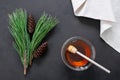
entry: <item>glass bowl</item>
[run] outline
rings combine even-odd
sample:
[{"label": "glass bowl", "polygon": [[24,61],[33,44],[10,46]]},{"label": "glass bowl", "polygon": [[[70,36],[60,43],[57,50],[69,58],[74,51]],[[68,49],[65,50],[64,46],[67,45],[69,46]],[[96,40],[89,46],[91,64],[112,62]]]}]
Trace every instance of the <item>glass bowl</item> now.
[{"label": "glass bowl", "polygon": [[[87,61],[86,63],[83,64],[85,65],[80,65],[80,64],[81,63],[83,62],[78,62],[75,63],[74,61],[73,64],[74,62],[76,65],[76,66],[73,66],[71,62],[70,63],[69,58],[66,57],[67,52],[66,52],[69,45],[71,44],[75,45],[73,43],[79,42],[78,47],[81,47],[83,51],[84,51],[86,56],[87,56],[93,60],[95,60],[95,55],[96,55],[94,46],[93,46],[91,42],[87,40],[86,39],[79,36],[74,36],[76,37],[72,37],[65,41],[63,45],[61,50],[61,54],[62,60],[67,67],[73,70],[78,71],[83,71],[89,68],[89,67],[93,64]],[[88,56],[87,54],[87,50],[88,52],[87,48],[89,48],[90,55]],[[77,63],[78,63],[79,63],[80,66],[77,65]],[[82,45],[84,44],[87,46]],[[76,58],[75,55],[74,57]],[[83,61],[85,62],[85,60]]]}]

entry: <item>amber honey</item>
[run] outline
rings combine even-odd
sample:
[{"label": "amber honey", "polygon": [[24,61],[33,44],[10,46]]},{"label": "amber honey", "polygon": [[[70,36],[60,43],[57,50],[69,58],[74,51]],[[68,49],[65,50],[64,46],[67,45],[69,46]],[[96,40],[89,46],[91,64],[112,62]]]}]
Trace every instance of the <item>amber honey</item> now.
[{"label": "amber honey", "polygon": [[[77,54],[73,54],[66,50],[65,53],[66,60],[68,63],[70,65],[74,67],[80,67],[85,66],[88,62],[88,61]],[[80,52],[88,57],[91,57],[92,52],[90,46],[88,44],[81,40],[76,40],[70,43],[70,44],[76,47],[78,50]]]}]

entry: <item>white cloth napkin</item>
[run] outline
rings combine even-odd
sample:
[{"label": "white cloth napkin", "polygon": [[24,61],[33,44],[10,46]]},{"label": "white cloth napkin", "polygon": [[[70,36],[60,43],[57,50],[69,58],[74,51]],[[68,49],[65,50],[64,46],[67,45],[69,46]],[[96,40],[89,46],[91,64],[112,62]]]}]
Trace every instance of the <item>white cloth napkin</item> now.
[{"label": "white cloth napkin", "polygon": [[117,51],[120,52],[120,8],[119,6],[120,0],[71,0],[72,3],[75,16],[82,16],[95,19],[100,20],[100,37],[108,44]]}]

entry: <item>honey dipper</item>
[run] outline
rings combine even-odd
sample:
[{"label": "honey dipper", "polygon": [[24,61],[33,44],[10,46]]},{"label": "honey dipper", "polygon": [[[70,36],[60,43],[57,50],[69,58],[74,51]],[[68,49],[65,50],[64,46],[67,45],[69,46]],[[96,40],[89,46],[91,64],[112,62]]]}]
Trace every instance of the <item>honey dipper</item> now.
[{"label": "honey dipper", "polygon": [[107,69],[93,60],[89,58],[77,50],[77,48],[72,45],[69,45],[67,49],[68,51],[74,54],[77,54],[84,58],[93,64],[105,71],[105,72],[110,73],[111,71]]}]

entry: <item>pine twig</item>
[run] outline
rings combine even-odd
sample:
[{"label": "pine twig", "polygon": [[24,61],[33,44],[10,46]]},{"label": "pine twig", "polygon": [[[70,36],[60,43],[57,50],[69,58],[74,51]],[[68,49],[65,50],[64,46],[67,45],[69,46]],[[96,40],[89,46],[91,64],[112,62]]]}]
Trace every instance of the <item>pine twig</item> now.
[{"label": "pine twig", "polygon": [[25,65],[26,63],[26,59],[24,59],[24,75],[26,75],[27,69]]},{"label": "pine twig", "polygon": [[11,35],[13,36],[15,42],[14,46],[20,57],[22,63],[24,67],[24,74],[26,74],[26,70],[28,66],[29,62],[29,52],[30,38],[28,33],[27,30],[26,25],[27,27],[27,12],[25,10],[21,9],[16,9],[16,11],[11,14],[9,14],[9,21],[10,27],[9,27]]},{"label": "pine twig", "polygon": [[52,17],[49,15],[45,13],[40,17],[40,18],[37,23],[36,26],[34,33],[32,37],[30,48],[30,56],[31,54],[30,58],[32,58],[33,53],[36,48],[37,48],[39,44],[39,42],[40,44],[43,39],[49,32],[50,31],[57,25],[58,21],[57,19]]},{"label": "pine twig", "polygon": [[[15,48],[19,55],[24,68],[24,75],[26,75],[26,73],[28,66],[31,62],[32,60],[35,55],[35,53],[38,57],[39,56],[43,53],[38,53],[43,50],[37,47],[39,46],[39,45],[43,39],[48,33],[50,31],[57,25],[58,21],[57,19],[52,17],[49,15],[44,13],[40,18],[38,21],[36,27],[35,25],[35,21],[33,17],[32,18],[32,14],[31,16],[30,14],[27,19],[27,13],[25,10],[21,9],[16,9],[16,11],[11,14],[9,14],[9,21],[10,27],[9,27],[11,35],[13,36],[15,44],[14,45]],[[30,34],[33,33],[32,40],[30,40],[30,35],[29,37],[28,30],[29,32]],[[27,20],[28,18],[28,29],[27,28]],[[33,51],[36,50],[36,52]],[[45,44],[47,45],[46,42]],[[45,45],[44,46],[45,48]],[[34,56],[33,55],[34,53]]]}]

